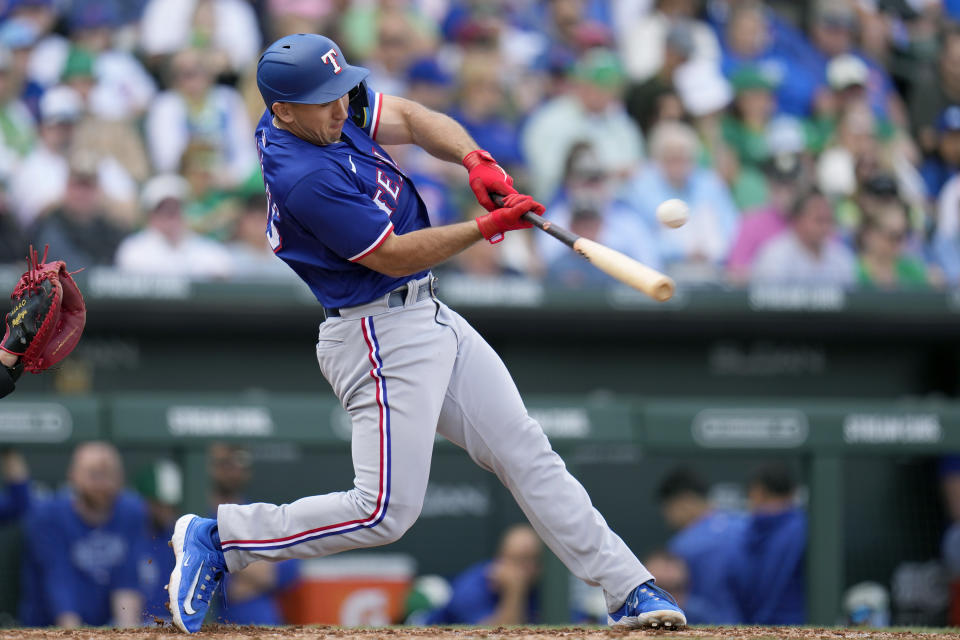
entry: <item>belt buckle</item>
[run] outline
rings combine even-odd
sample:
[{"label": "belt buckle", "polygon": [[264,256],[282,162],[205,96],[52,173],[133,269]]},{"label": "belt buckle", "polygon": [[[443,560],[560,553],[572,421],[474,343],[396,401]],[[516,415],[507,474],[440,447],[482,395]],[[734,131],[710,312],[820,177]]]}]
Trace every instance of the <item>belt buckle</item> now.
[{"label": "belt buckle", "polygon": [[431,298],[437,298],[438,288],[438,277],[432,274],[431,274],[429,278],[429,289]]}]

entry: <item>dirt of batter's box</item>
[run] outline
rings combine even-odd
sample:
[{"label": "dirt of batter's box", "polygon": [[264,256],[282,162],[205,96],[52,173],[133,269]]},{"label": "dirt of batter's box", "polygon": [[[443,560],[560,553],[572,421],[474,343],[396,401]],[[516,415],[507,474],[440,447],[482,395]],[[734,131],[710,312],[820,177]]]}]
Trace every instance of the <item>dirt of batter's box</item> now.
[{"label": "dirt of batter's box", "polygon": [[[363,629],[320,626],[300,627],[267,627],[211,625],[189,638],[200,640],[298,640],[302,639],[333,640],[364,640],[412,638],[418,640],[543,640],[554,638],[565,640],[611,640],[646,639],[669,640],[687,638],[727,640],[806,640],[810,639],[849,640],[865,639],[888,640],[960,640],[960,630],[926,630],[922,631],[827,628],[766,627],[698,627],[677,631],[627,631],[596,627],[398,627]],[[184,635],[168,625],[149,628],[125,629],[91,628],[74,630],[48,629],[0,629],[0,640],[93,640],[103,638],[107,640],[171,640]]]}]

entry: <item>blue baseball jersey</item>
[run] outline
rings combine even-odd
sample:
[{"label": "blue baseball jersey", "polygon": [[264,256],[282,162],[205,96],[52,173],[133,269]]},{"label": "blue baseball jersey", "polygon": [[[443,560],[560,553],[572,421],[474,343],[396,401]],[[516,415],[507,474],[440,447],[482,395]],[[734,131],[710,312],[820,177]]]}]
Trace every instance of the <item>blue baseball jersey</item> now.
[{"label": "blue baseball jersey", "polygon": [[256,137],[268,203],[267,237],[276,255],[287,263],[307,284],[324,307],[348,307],[369,302],[400,286],[408,280],[426,275],[426,271],[397,279],[364,267],[358,261],[376,250],[391,233],[403,234],[430,226],[425,205],[410,180],[375,140],[382,106],[382,94],[368,90],[369,103],[372,107],[366,126],[360,128],[348,116],[339,142],[319,147],[275,126],[270,112],[266,111],[258,123]]},{"label": "blue baseball jersey", "polygon": [[69,491],[63,491],[36,505],[24,520],[25,548],[22,569],[20,620],[25,626],[48,626],[54,624],[58,615],[70,612],[78,614],[85,625],[104,626],[112,621],[111,594],[117,590],[135,590],[139,588],[138,565],[146,538],[146,510],[140,498],[127,490],[117,497],[110,520],[93,527],[80,518],[73,506],[73,494]]}]

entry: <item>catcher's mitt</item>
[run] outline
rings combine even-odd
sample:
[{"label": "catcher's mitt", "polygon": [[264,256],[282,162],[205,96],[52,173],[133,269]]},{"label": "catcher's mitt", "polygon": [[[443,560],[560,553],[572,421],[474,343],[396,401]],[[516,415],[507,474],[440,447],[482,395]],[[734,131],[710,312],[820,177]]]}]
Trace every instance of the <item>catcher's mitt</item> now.
[{"label": "catcher's mitt", "polygon": [[17,365],[22,365],[24,370],[34,373],[42,372],[63,359],[71,352],[78,342],[85,324],[86,310],[82,295],[63,261],[46,262],[48,246],[42,260],[38,260],[38,254],[31,245],[28,260],[28,271],[24,273],[11,296],[13,307],[5,319],[6,330],[0,348],[4,351],[21,357]]}]

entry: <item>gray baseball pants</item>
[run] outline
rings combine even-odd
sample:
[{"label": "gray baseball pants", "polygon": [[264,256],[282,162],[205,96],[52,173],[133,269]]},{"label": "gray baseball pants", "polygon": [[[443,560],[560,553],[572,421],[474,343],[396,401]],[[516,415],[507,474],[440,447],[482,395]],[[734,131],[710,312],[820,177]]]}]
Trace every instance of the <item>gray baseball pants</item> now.
[{"label": "gray baseball pants", "polygon": [[616,609],[637,585],[653,577],[593,506],[585,489],[567,470],[562,460],[552,449],[540,425],[528,415],[515,384],[499,356],[461,316],[421,289],[430,285],[428,278],[410,282],[404,306],[389,308],[386,296],[372,303],[340,310],[341,316],[327,319],[320,327],[317,354],[320,368],[352,420],[352,452],[355,474],[353,489],[303,498],[290,504],[220,505],[217,519],[228,570],[234,573],[254,561],[325,556],[346,550],[383,545],[398,540],[419,516],[427,487],[435,432],[463,448],[479,466],[495,473],[515,498],[537,533],[573,574],[589,584],[603,586],[610,610]]}]

